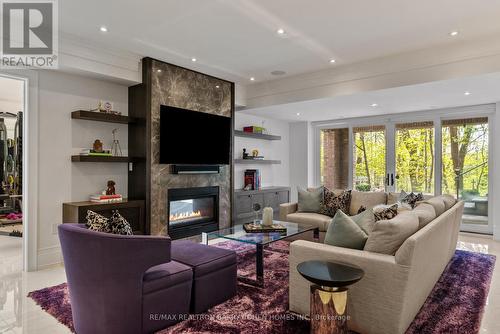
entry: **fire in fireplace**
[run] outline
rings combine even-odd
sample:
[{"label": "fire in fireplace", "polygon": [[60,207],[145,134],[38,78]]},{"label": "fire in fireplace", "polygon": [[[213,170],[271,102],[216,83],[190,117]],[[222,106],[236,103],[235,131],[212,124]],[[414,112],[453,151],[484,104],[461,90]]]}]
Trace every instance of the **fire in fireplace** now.
[{"label": "fire in fireplace", "polygon": [[201,187],[197,188],[168,189],[168,229],[170,237],[174,239],[182,238],[216,230],[218,229],[218,205],[219,191],[218,187]]}]

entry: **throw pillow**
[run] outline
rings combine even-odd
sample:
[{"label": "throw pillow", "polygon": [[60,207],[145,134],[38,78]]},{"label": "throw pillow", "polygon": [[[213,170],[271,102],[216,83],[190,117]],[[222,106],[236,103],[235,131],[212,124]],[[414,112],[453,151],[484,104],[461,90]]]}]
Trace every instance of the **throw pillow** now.
[{"label": "throw pillow", "polygon": [[114,210],[111,218],[109,219],[111,227],[111,233],[115,234],[126,235],[133,235],[131,226],[128,222],[118,211],[119,210]]},{"label": "throw pillow", "polygon": [[87,216],[86,225],[89,230],[100,232],[117,234],[126,235],[133,235],[132,230],[130,225],[125,219],[118,211],[119,210],[114,210],[111,218],[107,218],[93,211],[87,210]]},{"label": "throw pillow", "polygon": [[296,211],[303,212],[311,212],[318,213],[320,210],[323,197],[323,187],[316,188],[309,191],[302,189],[298,187],[298,210]]},{"label": "throw pillow", "polygon": [[399,200],[402,203],[406,203],[410,205],[412,209],[418,204],[416,203],[424,200],[423,194],[421,193],[416,193],[412,192],[409,194],[408,195],[405,191],[401,191],[400,197]]},{"label": "throw pillow", "polygon": [[321,203],[320,213],[331,217],[335,216],[337,210],[341,210],[344,212],[349,212],[350,203],[351,197],[351,190],[345,190],[341,192],[341,193],[337,195],[332,191],[325,187],[324,190],[324,194],[323,199]]},{"label": "throw pillow", "polygon": [[100,232],[111,233],[111,227],[107,218],[93,211],[89,210],[87,210],[86,224],[85,224],[88,229],[91,230]]},{"label": "throw pillow", "polygon": [[376,221],[384,220],[388,220],[392,219],[397,216],[398,212],[398,204],[387,206],[389,205],[379,205],[373,208],[373,213]]},{"label": "throw pillow", "polygon": [[366,211],[367,208],[365,206],[361,205],[358,210],[357,213],[358,214],[362,213],[362,212]]},{"label": "throw pillow", "polygon": [[394,255],[405,241],[405,240],[418,231],[419,225],[419,218],[411,212],[408,211],[401,214],[395,218],[390,220],[382,220],[375,223],[373,230],[369,235],[363,250],[384,254]]},{"label": "throw pillow", "polygon": [[350,217],[340,210],[337,210],[331,224],[329,224],[325,237],[324,243],[328,245],[362,250],[368,238],[368,236],[358,224],[354,221],[354,217]]}]

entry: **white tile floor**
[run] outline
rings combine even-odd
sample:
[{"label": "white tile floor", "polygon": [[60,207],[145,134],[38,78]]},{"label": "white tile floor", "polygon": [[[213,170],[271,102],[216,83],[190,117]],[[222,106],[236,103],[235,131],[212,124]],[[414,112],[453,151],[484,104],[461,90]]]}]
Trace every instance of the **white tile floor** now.
[{"label": "white tile floor", "polygon": [[[45,312],[26,296],[28,292],[61,283],[66,281],[64,268],[60,266],[41,271],[28,273],[22,272],[21,238],[0,236],[0,334],[22,333],[45,334],[70,333],[70,331]],[[495,268],[486,308],[481,327],[481,333],[500,333],[500,262]],[[500,261],[500,242],[493,241],[491,237],[472,234],[460,233],[458,248],[496,255]]]}]

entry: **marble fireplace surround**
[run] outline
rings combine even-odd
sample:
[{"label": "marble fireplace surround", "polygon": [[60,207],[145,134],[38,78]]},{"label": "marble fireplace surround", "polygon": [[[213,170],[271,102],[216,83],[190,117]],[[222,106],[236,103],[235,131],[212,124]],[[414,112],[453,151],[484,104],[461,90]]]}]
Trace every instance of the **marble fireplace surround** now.
[{"label": "marble fireplace surround", "polygon": [[[152,235],[162,234],[166,232],[168,218],[167,213],[168,189],[173,188],[181,188],[219,186],[219,228],[229,227],[231,223],[231,209],[233,174],[233,164],[221,166],[219,174],[206,174],[182,175],[170,173],[170,165],[159,164],[160,106],[165,105],[234,118],[234,84],[230,82],[174,65],[146,57],[143,61],[143,70],[147,71],[144,82],[150,87],[150,107],[149,105],[151,140],[149,163],[150,177],[150,231]],[[203,140],[192,133],[192,140]],[[185,126],[189,132],[189,125],[178,125]]]}]

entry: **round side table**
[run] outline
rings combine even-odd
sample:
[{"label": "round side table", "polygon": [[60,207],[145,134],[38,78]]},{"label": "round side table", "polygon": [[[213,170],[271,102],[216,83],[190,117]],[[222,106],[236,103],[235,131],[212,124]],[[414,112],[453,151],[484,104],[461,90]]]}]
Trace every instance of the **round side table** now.
[{"label": "round side table", "polygon": [[351,285],[359,281],[364,275],[364,271],[360,268],[356,266],[339,263],[322,261],[307,261],[301,263],[297,266],[297,270],[302,276],[313,284],[310,290],[311,294],[310,303],[310,311],[311,333],[318,334],[348,334],[347,321],[347,286]]}]

